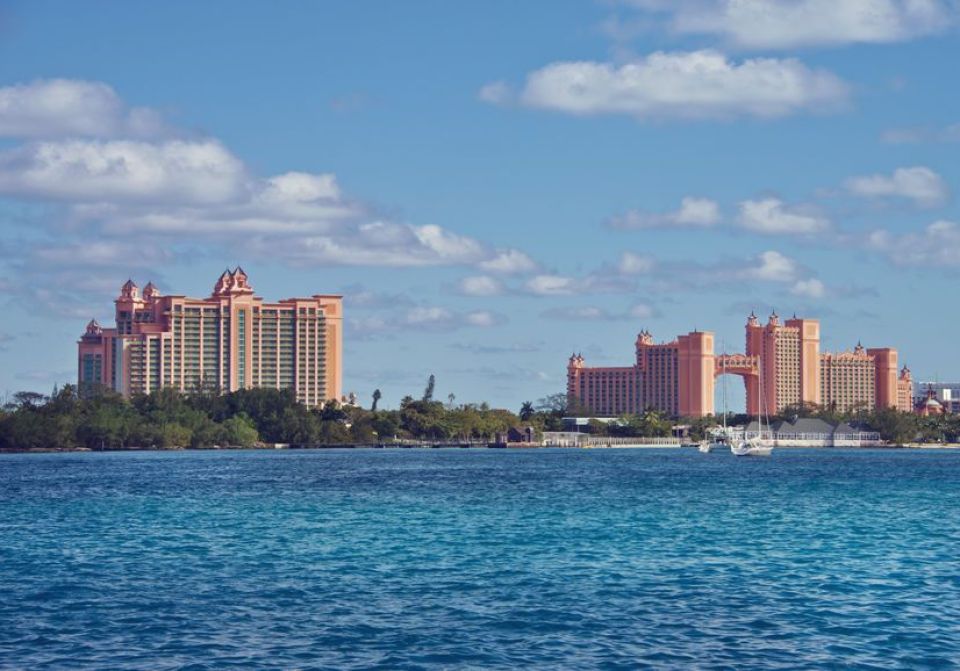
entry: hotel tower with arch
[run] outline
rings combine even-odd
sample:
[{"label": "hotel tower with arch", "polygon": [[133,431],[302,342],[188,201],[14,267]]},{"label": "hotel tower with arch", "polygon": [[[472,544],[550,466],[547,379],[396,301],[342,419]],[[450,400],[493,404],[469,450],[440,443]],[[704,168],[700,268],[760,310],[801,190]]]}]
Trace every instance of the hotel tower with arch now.
[{"label": "hotel tower with arch", "polygon": [[794,318],[783,321],[773,312],[765,325],[752,313],[746,322],[745,353],[716,353],[714,333],[695,331],[665,343],[656,343],[648,330],[641,331],[635,343],[636,361],[629,367],[588,367],[580,354],[570,356],[567,368],[567,404],[572,409],[603,416],[641,413],[649,409],[660,410],[672,416],[699,417],[715,414],[714,401],[716,378],[726,373],[743,378],[746,394],[746,411],[757,416],[762,401],[763,411],[770,414],[801,405],[820,406],[842,411],[891,408],[907,411],[912,409],[912,383],[909,368],[898,369],[898,352],[892,348],[865,348],[858,343],[854,350],[838,353],[820,352],[820,324],[818,320]]}]

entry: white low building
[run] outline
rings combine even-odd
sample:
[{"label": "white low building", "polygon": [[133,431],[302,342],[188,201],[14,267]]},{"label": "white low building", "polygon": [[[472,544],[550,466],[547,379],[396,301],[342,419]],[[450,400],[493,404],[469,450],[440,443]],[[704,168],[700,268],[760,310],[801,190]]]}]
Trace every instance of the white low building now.
[{"label": "white low building", "polygon": [[[763,434],[766,439],[772,437],[777,447],[872,447],[884,445],[879,433],[859,430],[845,423],[833,425],[823,420],[814,418],[799,418],[791,422],[785,421],[773,422],[769,427],[765,426]],[[758,435],[758,424],[754,421],[743,430],[746,438]]]}]

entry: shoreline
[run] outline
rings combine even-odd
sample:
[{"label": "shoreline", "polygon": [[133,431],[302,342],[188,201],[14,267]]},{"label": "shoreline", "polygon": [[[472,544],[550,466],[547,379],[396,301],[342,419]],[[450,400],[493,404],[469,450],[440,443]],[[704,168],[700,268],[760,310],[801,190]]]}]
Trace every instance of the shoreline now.
[{"label": "shoreline", "polygon": [[[101,453],[136,452],[208,452],[231,451],[311,451],[341,449],[379,449],[399,450],[422,449],[497,450],[512,449],[528,451],[542,449],[587,450],[659,449],[670,450],[693,451],[688,446],[674,445],[629,445],[574,447],[540,446],[502,446],[431,443],[410,445],[344,444],[319,445],[303,447],[260,445],[253,447],[228,446],[207,448],[177,447],[173,448],[144,448],[138,447],[95,450],[83,447],[59,448],[0,448],[0,455],[11,454]],[[960,443],[927,444],[919,443],[907,443],[899,445],[874,445],[861,447],[847,446],[841,447],[819,446],[776,446],[775,450],[812,450],[821,451],[844,450],[960,450]]]}]

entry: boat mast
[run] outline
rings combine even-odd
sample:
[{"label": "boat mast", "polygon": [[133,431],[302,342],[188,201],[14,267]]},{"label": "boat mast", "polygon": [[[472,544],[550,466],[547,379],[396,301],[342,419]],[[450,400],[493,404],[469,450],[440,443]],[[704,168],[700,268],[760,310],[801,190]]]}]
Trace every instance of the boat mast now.
[{"label": "boat mast", "polygon": [[723,428],[723,435],[727,436],[727,413],[728,409],[727,404],[727,381],[725,373],[726,364],[725,349],[725,343],[723,343],[722,348],[724,351],[722,362],[722,382]]}]

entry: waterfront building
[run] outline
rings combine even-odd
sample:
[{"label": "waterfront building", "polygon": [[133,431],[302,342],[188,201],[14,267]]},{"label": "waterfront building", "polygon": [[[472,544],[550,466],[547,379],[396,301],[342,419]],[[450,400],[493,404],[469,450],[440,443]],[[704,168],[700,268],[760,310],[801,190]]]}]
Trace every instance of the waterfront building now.
[{"label": "waterfront building", "polygon": [[670,343],[655,344],[649,331],[641,331],[635,344],[636,360],[633,366],[596,368],[586,367],[583,355],[575,354],[569,359],[567,392],[570,409],[585,410],[602,415],[638,414],[649,408],[661,410],[672,415],[697,416],[712,413],[713,397],[714,336],[710,333],[694,332],[679,337]]},{"label": "waterfront building", "polygon": [[960,413],[960,383],[952,382],[918,382],[915,387],[913,398],[915,403],[918,404],[927,401],[930,390],[934,393],[934,397],[947,412],[953,414]]},{"label": "waterfront building", "polygon": [[901,411],[906,412],[913,407],[913,387],[912,374],[910,370],[907,366],[903,366],[899,374],[897,384],[897,409]]},{"label": "waterfront building", "polygon": [[713,333],[694,331],[667,343],[656,344],[648,330],[641,331],[635,344],[636,362],[630,367],[589,368],[581,355],[575,354],[568,361],[567,401],[573,409],[611,416],[654,409],[673,415],[697,417],[714,413],[715,378],[723,374],[738,375],[744,380],[748,413],[757,415],[762,404],[764,412],[774,414],[792,406],[822,406],[846,412],[858,409],[893,408],[908,411],[912,408],[910,371],[905,368],[898,373],[898,353],[892,348],[865,348],[859,344],[851,351],[838,353],[820,353],[820,324],[818,320],[795,318],[782,321],[774,312],[765,325],[752,313],[746,322],[745,353],[715,353]]},{"label": "waterfront building", "polygon": [[131,279],[123,285],[115,302],[115,327],[104,328],[93,319],[78,342],[78,375],[80,393],[88,394],[103,386],[129,397],[168,387],[187,393],[205,390],[223,393],[245,388],[265,387],[294,390],[299,401],[312,406],[341,398],[342,362],[342,297],[337,295],[316,295],[270,303],[255,295],[246,275],[240,267],[220,275],[209,298],[199,299],[178,295],[164,295],[150,282],[141,290]]},{"label": "waterfront building", "polygon": [[[879,433],[855,428],[845,423],[833,424],[817,418],[796,418],[788,421],[775,421],[768,426],[763,426],[763,433],[774,441],[777,447],[863,447],[878,446],[884,444]],[[759,435],[760,427],[754,420],[743,429],[743,435],[748,436]]]},{"label": "waterfront building", "polygon": [[916,403],[914,410],[917,415],[924,417],[938,416],[947,414],[948,410],[937,398],[937,392],[932,388],[927,390],[926,395]]}]

